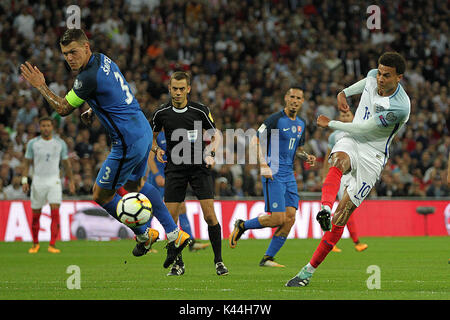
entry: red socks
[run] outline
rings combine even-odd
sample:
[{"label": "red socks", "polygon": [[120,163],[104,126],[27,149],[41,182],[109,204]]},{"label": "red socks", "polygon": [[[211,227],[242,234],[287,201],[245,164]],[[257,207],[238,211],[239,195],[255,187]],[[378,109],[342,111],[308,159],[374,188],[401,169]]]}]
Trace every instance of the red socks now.
[{"label": "red socks", "polygon": [[318,246],[313,255],[309,263],[316,269],[319,265],[340,239],[344,230],[344,226],[339,226],[332,224],[332,229],[324,234],[321,241]]},{"label": "red socks", "polygon": [[338,192],[339,191],[342,174],[342,171],[336,167],[331,167],[327,175],[322,187],[322,193],[321,202],[323,206],[327,205],[330,209],[332,208]]},{"label": "red socks", "polygon": [[354,221],[353,215],[351,215],[346,225],[347,227],[351,238],[355,244],[359,242],[359,239],[356,230],[355,226]]},{"label": "red socks", "polygon": [[39,243],[38,236],[40,228],[40,217],[41,213],[33,213],[32,218],[32,224],[31,226],[33,243],[36,244],[38,244]]},{"label": "red socks", "polygon": [[51,234],[50,245],[53,246],[55,245],[56,239],[58,235],[60,227],[60,222],[59,209],[52,209],[51,212],[51,225],[50,230],[51,228]]},{"label": "red socks", "polygon": [[[54,247],[60,228],[60,220],[59,209],[52,209],[51,212],[51,224],[50,228],[51,234],[50,245]],[[39,238],[38,237],[40,229],[40,217],[41,213],[34,213],[33,211],[32,220],[32,224],[31,226],[33,243],[36,244],[40,243],[39,242]]]}]

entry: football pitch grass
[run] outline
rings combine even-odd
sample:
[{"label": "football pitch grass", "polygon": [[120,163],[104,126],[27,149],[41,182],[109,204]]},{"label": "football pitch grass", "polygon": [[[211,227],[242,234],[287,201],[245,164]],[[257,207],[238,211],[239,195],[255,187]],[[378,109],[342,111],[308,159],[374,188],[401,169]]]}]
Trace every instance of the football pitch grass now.
[{"label": "football pitch grass", "polygon": [[[162,267],[166,254],[165,241],[158,242],[153,247],[159,251],[137,258],[132,256],[131,251],[135,244],[134,240],[57,242],[57,246],[63,251],[59,254],[47,253],[48,242],[43,242],[39,253],[31,255],[27,252],[31,244],[22,242],[0,243],[0,300],[31,300],[123,300],[284,300],[435,300],[450,299],[450,237],[410,237],[378,238],[368,237],[360,240],[370,245],[365,252],[356,252],[350,239],[342,239],[338,245],[343,251],[339,253],[330,252],[327,258],[317,270],[308,286],[303,288],[288,288],[283,285],[307,263],[318,244],[320,239],[289,239],[276,257],[276,261],[287,266],[283,268],[258,267],[258,264],[268,245],[270,240],[240,240],[236,249],[230,249],[226,240],[223,241],[223,259],[231,274],[220,277],[215,274],[211,247],[197,252],[184,251],[183,256],[186,266],[186,272],[182,277],[166,276],[168,269]],[[376,286],[379,282],[380,288],[368,289],[368,283]],[[79,289],[75,288],[79,279]]]}]

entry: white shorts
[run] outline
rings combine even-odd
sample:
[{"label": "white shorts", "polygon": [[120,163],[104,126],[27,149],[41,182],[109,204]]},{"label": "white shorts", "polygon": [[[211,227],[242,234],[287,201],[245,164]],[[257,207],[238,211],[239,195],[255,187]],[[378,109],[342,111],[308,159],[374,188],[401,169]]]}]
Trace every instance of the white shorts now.
[{"label": "white shorts", "polygon": [[352,179],[351,173],[347,173],[342,176],[341,181],[340,188],[338,192],[338,199],[340,200],[343,198],[345,190],[349,184]]},{"label": "white shorts", "polygon": [[343,176],[343,180],[341,180],[342,194],[345,189],[345,185],[347,185],[347,192],[349,195],[352,202],[358,207],[369,194],[380,176],[384,167],[384,154],[365,144],[359,143],[349,136],[345,136],[338,140],[331,151],[330,155],[336,152],[344,152],[349,156],[351,163],[351,171]]},{"label": "white shorts", "polygon": [[62,200],[62,189],[61,182],[59,178],[50,178],[46,179],[38,178],[34,178],[31,187],[30,197],[32,209],[41,209],[47,202],[50,204],[60,204]]}]

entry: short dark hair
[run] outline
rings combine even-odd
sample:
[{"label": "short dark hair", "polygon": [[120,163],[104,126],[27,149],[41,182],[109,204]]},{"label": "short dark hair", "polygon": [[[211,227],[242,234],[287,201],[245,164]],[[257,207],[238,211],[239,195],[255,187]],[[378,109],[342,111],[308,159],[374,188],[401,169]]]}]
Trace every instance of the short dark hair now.
[{"label": "short dark hair", "polygon": [[304,92],[304,89],[301,85],[297,84],[293,84],[295,85],[291,85],[288,90],[288,91],[292,89],[296,90],[300,90]]},{"label": "short dark hair", "polygon": [[189,73],[182,71],[177,71],[173,73],[170,78],[170,83],[172,79],[179,80],[181,80],[186,79],[187,85],[190,86],[191,82],[191,75],[190,77]]},{"label": "short dark hair", "polygon": [[402,55],[396,52],[384,52],[386,53],[382,54],[378,60],[378,64],[380,64],[386,66],[395,68],[397,74],[404,74],[406,67],[406,62]]},{"label": "short dark hair", "polygon": [[52,117],[48,116],[44,116],[39,119],[39,124],[44,121],[50,121],[52,124],[53,126],[53,121],[54,119]]},{"label": "short dark hair", "polygon": [[83,30],[79,29],[67,29],[61,37],[59,43],[64,46],[66,46],[70,44],[70,43],[74,41],[79,42],[87,42],[89,41],[86,35]]}]

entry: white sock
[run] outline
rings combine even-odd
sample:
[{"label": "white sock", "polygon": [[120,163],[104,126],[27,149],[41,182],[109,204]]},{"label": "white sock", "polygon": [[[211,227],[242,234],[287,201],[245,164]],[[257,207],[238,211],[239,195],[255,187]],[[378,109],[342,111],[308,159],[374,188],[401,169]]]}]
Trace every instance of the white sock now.
[{"label": "white sock", "polygon": [[168,242],[170,242],[174,241],[178,238],[179,228],[175,229],[175,230],[171,232],[166,234]]},{"label": "white sock", "polygon": [[306,271],[311,273],[315,273],[313,272],[317,269],[315,268],[314,268],[309,262],[306,266]]},{"label": "white sock", "polygon": [[324,209],[330,213],[331,213],[331,208],[327,205],[321,205],[321,209],[323,210]]}]

